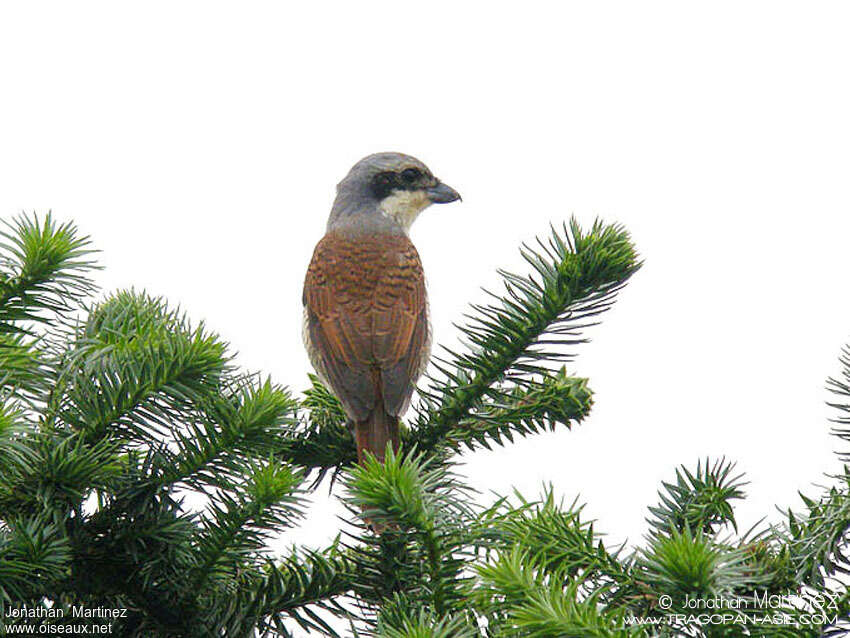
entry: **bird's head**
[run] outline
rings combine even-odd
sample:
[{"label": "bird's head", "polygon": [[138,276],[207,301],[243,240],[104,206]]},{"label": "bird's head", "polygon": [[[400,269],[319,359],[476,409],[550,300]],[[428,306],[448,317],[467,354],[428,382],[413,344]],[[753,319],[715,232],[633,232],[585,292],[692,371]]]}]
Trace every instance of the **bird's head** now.
[{"label": "bird's head", "polygon": [[337,195],[328,224],[329,229],[339,225],[357,224],[376,217],[392,220],[406,233],[419,214],[431,204],[452,202],[461,199],[459,193],[435,177],[425,164],[412,156],[393,152],[387,152],[370,155],[357,162],[337,187]]}]

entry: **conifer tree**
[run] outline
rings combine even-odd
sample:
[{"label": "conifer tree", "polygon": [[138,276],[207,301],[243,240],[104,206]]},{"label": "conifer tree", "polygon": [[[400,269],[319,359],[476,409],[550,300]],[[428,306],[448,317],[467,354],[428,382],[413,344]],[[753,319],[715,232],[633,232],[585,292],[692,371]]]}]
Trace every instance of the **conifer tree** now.
[{"label": "conifer tree", "polygon": [[[548,239],[522,249],[530,274],[501,273],[505,284],[489,305],[474,305],[463,328],[464,350],[438,354],[403,431],[401,449],[359,465],[341,406],[314,376],[303,396],[237,366],[230,348],[210,328],[148,293],[128,289],[97,297],[91,279],[95,264],[89,239],[50,216],[21,216],[7,225],[0,248],[0,601],[4,631],[47,625],[108,626],[118,636],[380,636],[386,638],[457,638],[683,636],[838,636],[850,608],[848,590],[838,577],[850,567],[846,552],[850,515],[850,468],[832,479],[833,486],[804,501],[804,512],[786,512],[784,524],[739,533],[732,504],[745,496],[743,477],[724,458],[677,469],[648,513],[651,531],[639,549],[607,545],[579,503],[560,500],[568,485],[482,503],[456,472],[458,457],[549,429],[568,427],[587,416],[593,402],[589,382],[571,372],[573,350],[641,264],[626,230],[598,222],[585,231],[575,222],[552,230]],[[310,494],[325,482],[350,511],[336,542],[325,548],[294,548],[282,555],[269,550],[268,539],[302,520]],[[759,596],[768,593],[786,598],[767,621],[754,608],[722,624],[698,624],[688,617],[684,597]],[[843,379],[829,381],[842,415],[850,414],[850,350],[846,351]],[[835,435],[850,440],[850,415],[837,419]],[[79,610],[119,610],[119,617],[88,617]]]}]

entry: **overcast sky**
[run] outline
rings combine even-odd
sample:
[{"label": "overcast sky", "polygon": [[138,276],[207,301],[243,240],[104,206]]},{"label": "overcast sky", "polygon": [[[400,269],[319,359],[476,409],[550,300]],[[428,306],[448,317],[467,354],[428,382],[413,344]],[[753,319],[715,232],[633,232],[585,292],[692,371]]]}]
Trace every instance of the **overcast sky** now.
[{"label": "overcast sky", "polygon": [[[238,361],[300,391],[310,368],[301,344],[301,285],[313,246],[322,235],[336,184],[360,156],[392,149],[415,155],[464,195],[464,203],[428,209],[411,230],[427,271],[436,341],[451,345],[467,303],[484,299],[479,286],[495,287],[497,267],[519,268],[516,246],[574,214],[586,224],[597,216],[627,225],[646,262],[570,369],[590,379],[597,398],[593,414],[577,429],[534,437],[498,451],[466,455],[464,470],[478,489],[506,493],[513,485],[532,496],[549,480],[569,501],[578,494],[611,541],[639,541],[660,480],[672,478],[676,465],[726,455],[747,472],[749,500],[737,510],[744,528],[766,515],[778,521],[774,506],[800,505],[795,493],[837,468],[827,420],[825,377],[838,373],[837,355],[850,336],[848,280],[850,140],[850,11],[845,3],[729,2],[554,3],[469,3],[432,1],[427,3],[208,3],[4,3],[0,12],[0,212],[5,218],[32,209],[76,221],[102,251],[104,290],[134,286],[169,299],[216,330],[240,352]],[[338,531],[334,506],[323,501],[302,531],[285,538],[319,545]]]}]

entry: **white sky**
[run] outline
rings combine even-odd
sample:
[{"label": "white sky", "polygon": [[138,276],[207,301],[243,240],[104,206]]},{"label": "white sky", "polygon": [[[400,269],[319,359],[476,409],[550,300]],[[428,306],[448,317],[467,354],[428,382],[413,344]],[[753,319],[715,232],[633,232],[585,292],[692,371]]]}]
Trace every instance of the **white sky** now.
[{"label": "white sky", "polygon": [[[465,196],[462,204],[428,209],[412,230],[429,278],[436,341],[451,345],[457,334],[451,323],[496,280],[495,268],[520,266],[515,247],[574,213],[587,224],[596,216],[628,226],[646,262],[575,362],[574,372],[590,378],[597,397],[593,415],[576,430],[538,436],[496,452],[467,455],[465,472],[479,489],[507,492],[512,485],[533,496],[547,480],[570,500],[578,493],[611,541],[639,540],[661,479],[671,479],[676,465],[725,454],[747,472],[749,500],[737,509],[744,528],[781,506],[800,504],[795,494],[837,467],[828,430],[824,379],[838,372],[837,355],[850,334],[848,282],[850,138],[850,9],[845,3],[733,2],[524,3],[520,11],[501,3],[280,3],[4,3],[0,11],[0,215],[52,209],[62,219],[74,219],[102,250],[104,288],[136,286],[179,303],[196,319],[203,319],[240,351],[239,361],[301,391],[309,368],[300,337],[302,277],[314,245],[321,236],[337,182],[357,159],[374,151],[397,150],[416,155]],[[335,508],[323,502],[294,539],[318,545],[336,534]]]}]

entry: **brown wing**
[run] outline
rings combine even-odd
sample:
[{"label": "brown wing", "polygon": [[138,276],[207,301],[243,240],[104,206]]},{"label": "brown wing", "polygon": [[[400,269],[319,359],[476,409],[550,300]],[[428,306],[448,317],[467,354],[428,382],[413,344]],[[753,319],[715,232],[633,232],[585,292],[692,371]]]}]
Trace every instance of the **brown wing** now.
[{"label": "brown wing", "polygon": [[352,238],[329,233],[317,245],[305,280],[304,295],[306,330],[314,365],[334,391],[354,420],[361,421],[367,418],[380,398],[388,414],[399,415],[406,407],[428,346],[427,301],[421,262],[415,248],[405,235],[368,235]]}]

